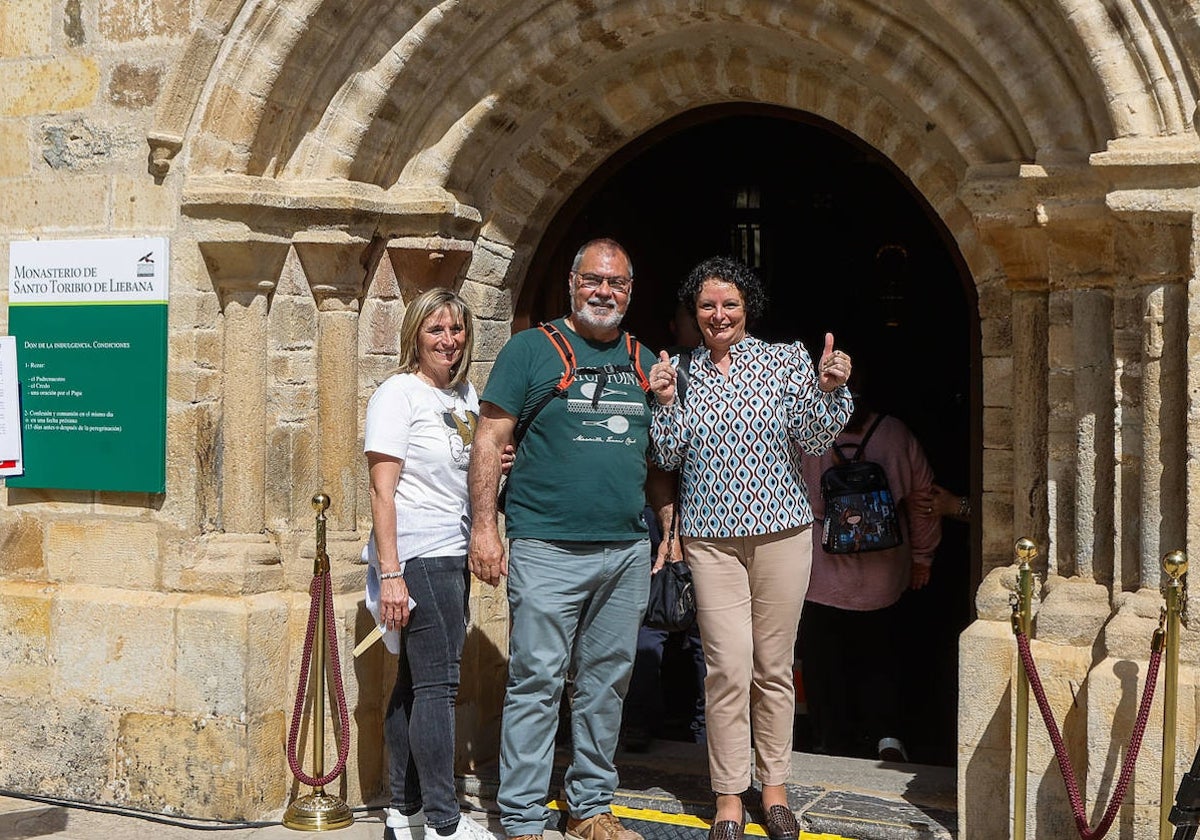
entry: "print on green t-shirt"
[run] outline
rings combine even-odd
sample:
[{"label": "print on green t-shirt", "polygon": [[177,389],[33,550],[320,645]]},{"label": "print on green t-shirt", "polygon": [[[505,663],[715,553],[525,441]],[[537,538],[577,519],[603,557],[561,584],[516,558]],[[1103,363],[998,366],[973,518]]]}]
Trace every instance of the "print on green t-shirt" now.
[{"label": "print on green t-shirt", "polygon": [[[647,532],[640,514],[645,504],[644,490],[650,409],[636,373],[619,369],[630,365],[624,337],[610,343],[593,343],[579,337],[560,318],[553,323],[572,345],[578,369],[610,367],[607,374],[579,372],[565,396],[552,400],[539,414],[526,433],[509,476],[506,504],[506,531],[510,538],[588,541],[615,541],[641,538]],[[564,363],[546,335],[532,328],[517,334],[501,350],[481,399],[519,418],[528,414],[562,377]],[[655,358],[644,346],[641,351],[642,369],[648,371]]]}]

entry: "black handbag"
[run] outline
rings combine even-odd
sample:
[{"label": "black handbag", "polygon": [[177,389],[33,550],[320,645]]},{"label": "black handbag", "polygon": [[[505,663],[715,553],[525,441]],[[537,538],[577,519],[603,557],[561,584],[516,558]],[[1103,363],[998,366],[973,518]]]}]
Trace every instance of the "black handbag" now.
[{"label": "black handbag", "polygon": [[[692,574],[686,563],[681,560],[676,562],[668,562],[656,573],[651,576],[650,593],[644,623],[647,627],[674,632],[682,632],[691,629],[696,619],[696,600]],[[667,539],[673,543],[679,519],[678,503],[676,504]]]},{"label": "black handbag", "polygon": [[674,632],[688,631],[696,620],[696,605],[694,585],[690,569],[684,561],[666,563],[659,571],[651,576],[650,593],[644,623],[648,627]]}]

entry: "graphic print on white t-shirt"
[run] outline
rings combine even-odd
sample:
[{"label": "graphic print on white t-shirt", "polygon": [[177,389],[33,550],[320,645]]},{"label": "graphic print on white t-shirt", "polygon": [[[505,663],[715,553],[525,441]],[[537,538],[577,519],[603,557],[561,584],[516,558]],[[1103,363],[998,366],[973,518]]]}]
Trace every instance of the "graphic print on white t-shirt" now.
[{"label": "graphic print on white t-shirt", "polygon": [[467,468],[475,433],[478,423],[478,413],[467,410],[463,410],[460,417],[457,405],[454,410],[447,410],[442,412],[442,419],[447,429],[448,440],[452,462],[463,469]]}]

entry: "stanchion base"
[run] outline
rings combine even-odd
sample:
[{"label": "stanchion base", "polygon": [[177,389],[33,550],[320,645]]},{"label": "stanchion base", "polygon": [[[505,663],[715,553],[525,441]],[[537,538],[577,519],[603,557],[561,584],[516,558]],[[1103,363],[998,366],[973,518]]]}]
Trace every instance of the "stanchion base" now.
[{"label": "stanchion base", "polygon": [[350,810],[346,803],[338,797],[319,791],[296,800],[287,808],[282,823],[287,828],[302,831],[321,831],[341,829],[353,825],[353,818]]}]

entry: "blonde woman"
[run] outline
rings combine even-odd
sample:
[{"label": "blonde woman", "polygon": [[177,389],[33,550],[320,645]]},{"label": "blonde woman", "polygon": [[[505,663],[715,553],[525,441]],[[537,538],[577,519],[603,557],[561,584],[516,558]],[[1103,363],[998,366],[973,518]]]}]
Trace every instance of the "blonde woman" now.
[{"label": "blonde woman", "polygon": [[460,840],[493,840],[489,832],[459,810],[454,781],[454,712],[467,619],[468,575],[466,557],[470,524],[466,475],[479,412],[478,396],[467,378],[473,346],[472,314],[466,304],[450,290],[438,288],[425,292],[408,305],[402,325],[399,372],[380,384],[367,407],[364,449],[369,469],[373,529],[368,548],[368,604],[386,630],[384,641],[400,661],[383,728],[390,758],[391,804],[386,810],[386,836],[402,840],[444,837]]}]

